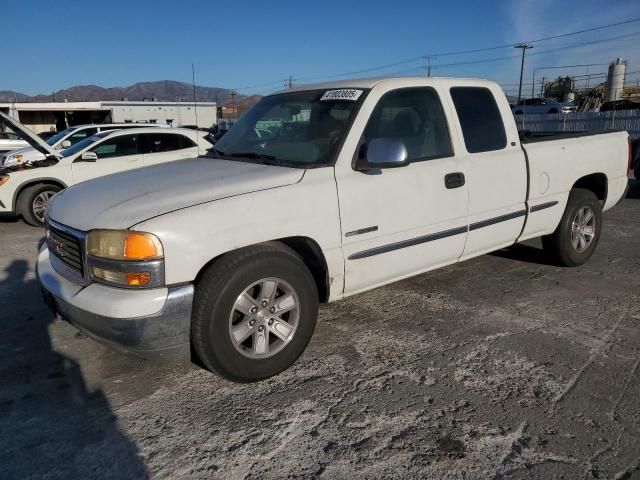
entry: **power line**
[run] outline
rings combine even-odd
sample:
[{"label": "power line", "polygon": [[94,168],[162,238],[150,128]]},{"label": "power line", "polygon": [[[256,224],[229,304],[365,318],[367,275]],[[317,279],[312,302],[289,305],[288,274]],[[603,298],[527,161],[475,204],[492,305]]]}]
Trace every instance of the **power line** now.
[{"label": "power line", "polygon": [[[417,61],[422,60],[426,57],[439,57],[483,52],[507,48],[512,48],[521,43],[531,44],[586,33],[640,21],[640,17],[629,20],[580,30],[541,38],[524,42],[518,42],[483,48],[478,49],[462,50],[439,53],[432,53],[388,64],[349,72],[345,72],[323,77],[303,77],[298,80],[324,79],[342,77],[380,70]],[[431,68],[437,68],[440,66],[436,65]]]}]

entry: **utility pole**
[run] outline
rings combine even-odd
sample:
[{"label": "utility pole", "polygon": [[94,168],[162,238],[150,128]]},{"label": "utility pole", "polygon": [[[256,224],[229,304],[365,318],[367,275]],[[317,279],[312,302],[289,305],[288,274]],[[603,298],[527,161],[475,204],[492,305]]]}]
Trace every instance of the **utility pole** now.
[{"label": "utility pole", "polygon": [[432,64],[431,66],[431,64],[432,56],[428,56],[426,57],[427,63],[427,76],[430,77],[431,77]]},{"label": "utility pole", "polygon": [[534,47],[534,46],[529,44],[523,43],[521,43],[517,45],[516,44],[514,48],[518,48],[522,50],[522,57],[521,64],[520,79],[519,84],[518,97],[517,101],[519,102],[521,99],[522,88],[522,84],[524,65],[525,54],[527,49],[535,48]]},{"label": "utility pole", "polygon": [[293,84],[293,79],[292,75],[290,75],[288,81],[288,88],[292,88]]},{"label": "utility pole", "polygon": [[544,97],[544,93],[545,77],[542,77],[542,80],[540,92],[540,98]]}]

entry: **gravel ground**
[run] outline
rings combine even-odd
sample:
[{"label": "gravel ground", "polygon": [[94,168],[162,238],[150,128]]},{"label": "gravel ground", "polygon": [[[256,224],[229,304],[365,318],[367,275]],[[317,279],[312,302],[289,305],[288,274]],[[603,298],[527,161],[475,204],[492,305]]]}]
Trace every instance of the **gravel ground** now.
[{"label": "gravel ground", "polygon": [[369,292],[322,308],[315,335],[306,353],[289,372],[252,386],[231,384],[194,366],[160,367],[109,350],[78,334],[72,326],[52,318],[43,305],[34,276],[34,258],[43,232],[11,219],[0,219],[0,475],[1,479],[50,478],[328,478],[640,478],[640,184],[633,181],[628,199],[605,216],[605,228],[598,250],[588,265],[573,269],[549,266],[536,240]]}]

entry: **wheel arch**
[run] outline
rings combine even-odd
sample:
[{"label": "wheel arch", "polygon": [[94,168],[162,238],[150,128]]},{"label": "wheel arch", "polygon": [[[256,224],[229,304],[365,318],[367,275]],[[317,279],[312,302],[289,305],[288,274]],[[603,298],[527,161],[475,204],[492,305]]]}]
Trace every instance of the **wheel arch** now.
[{"label": "wheel arch", "polygon": [[[296,252],[312,274],[318,290],[318,298],[321,303],[326,303],[330,296],[330,282],[328,266],[322,250],[320,246],[316,241],[309,237],[303,236],[290,236],[243,246],[242,249],[258,245],[269,244],[277,244],[282,245]],[[237,250],[230,250],[219,255],[213,258],[200,268],[194,282],[197,283],[204,272],[210,266],[218,260]]]},{"label": "wheel arch", "polygon": [[607,176],[603,173],[593,173],[580,178],[573,184],[572,189],[580,188],[592,191],[598,199],[605,203],[608,195],[608,181]]},{"label": "wheel arch", "polygon": [[23,183],[15,190],[12,201],[12,208],[14,212],[16,212],[17,202],[20,196],[26,189],[36,185],[44,184],[53,185],[58,187],[64,189],[68,187],[65,183],[58,179],[54,178],[43,177],[43,178],[32,179],[28,180]]}]

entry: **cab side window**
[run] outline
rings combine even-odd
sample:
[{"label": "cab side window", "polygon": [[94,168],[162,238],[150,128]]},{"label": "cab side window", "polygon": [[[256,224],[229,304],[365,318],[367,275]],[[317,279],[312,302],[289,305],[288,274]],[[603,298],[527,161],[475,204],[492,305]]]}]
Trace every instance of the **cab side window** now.
[{"label": "cab side window", "polygon": [[124,135],[116,137],[107,140],[90,150],[96,153],[99,159],[132,155],[138,154],[138,135]]},{"label": "cab side window", "polygon": [[507,144],[505,128],[499,108],[491,91],[483,87],[452,87],[450,92],[461,126],[466,148],[469,153],[477,153],[504,149]]},{"label": "cab side window", "polygon": [[438,95],[432,88],[420,87],[394,90],[386,94],[381,98],[374,111],[365,130],[364,139],[367,144],[372,140],[378,138],[390,138],[402,141],[406,147],[409,161],[418,161],[445,157],[453,155],[448,126]]}]

